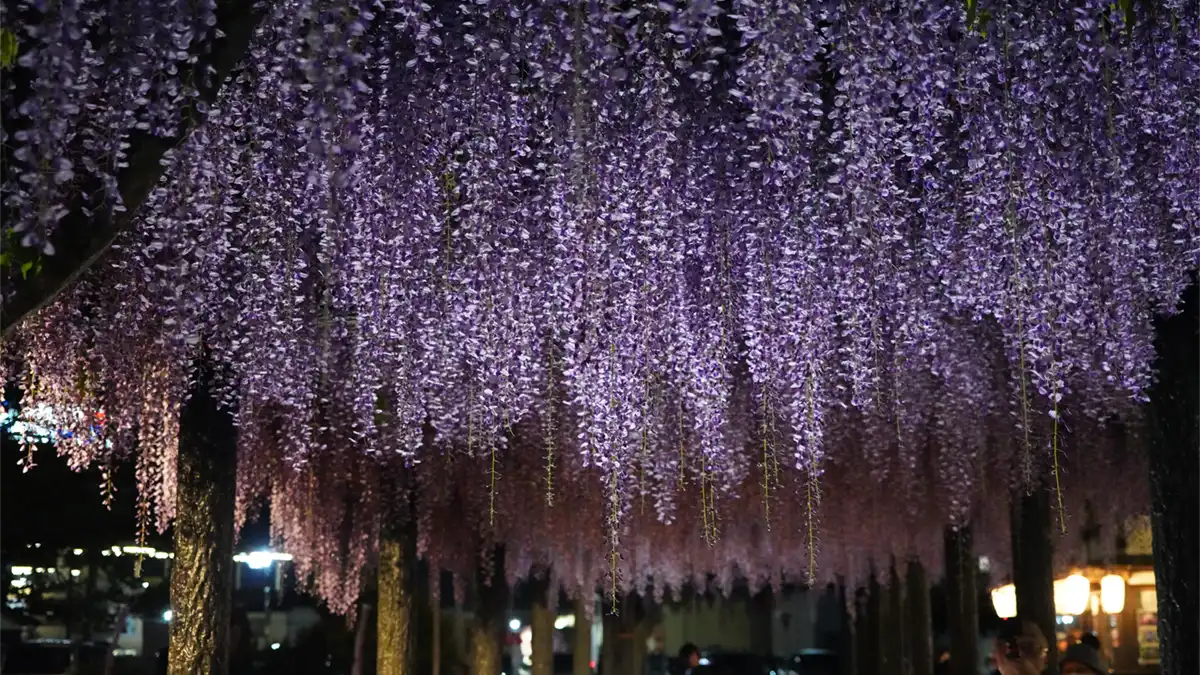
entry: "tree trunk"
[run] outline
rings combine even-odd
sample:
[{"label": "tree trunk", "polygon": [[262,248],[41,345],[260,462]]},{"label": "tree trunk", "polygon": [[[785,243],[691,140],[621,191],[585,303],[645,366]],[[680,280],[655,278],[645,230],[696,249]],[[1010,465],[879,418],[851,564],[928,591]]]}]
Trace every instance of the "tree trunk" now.
[{"label": "tree trunk", "polygon": [[[1053,590],[1054,574],[1053,564],[1052,516],[1048,491],[1037,487],[1032,493],[1016,495],[1013,500],[1011,528],[1012,536],[1013,580],[1016,590],[1018,615],[1023,619],[1034,622],[1041,630],[1052,647],[1055,643],[1056,615]],[[1048,651],[1046,672],[1057,673],[1057,648]]]},{"label": "tree trunk", "polygon": [[594,597],[585,593],[585,598],[577,598],[574,602],[575,631],[573,649],[573,675],[592,675],[591,657],[592,651],[592,624],[589,611],[588,602],[594,602]]},{"label": "tree trunk", "polygon": [[929,591],[925,571],[920,561],[914,558],[909,561],[907,566],[905,606],[909,661],[911,665],[910,671],[911,675],[932,675],[934,670],[932,643],[932,622]]},{"label": "tree trunk", "polygon": [[950,672],[954,675],[978,675],[980,660],[978,640],[978,603],[976,583],[977,563],[973,550],[971,531],[968,524],[956,529],[948,527],[945,533],[945,553],[946,583],[950,640]]},{"label": "tree trunk", "polygon": [[175,557],[170,586],[173,617],[169,645],[169,675],[227,675],[229,669],[232,598],[236,459],[236,433],[230,411],[222,409],[211,393],[212,375],[206,360],[180,412],[177,475],[177,511],[173,525]]},{"label": "tree trunk", "polygon": [[385,536],[380,540],[378,582],[377,657],[377,674],[382,675],[411,675],[415,670],[413,659],[412,626],[415,595],[412,586],[413,562],[412,537],[398,536]]},{"label": "tree trunk", "polygon": [[553,642],[556,607],[552,605],[549,595],[558,596],[549,588],[548,577],[532,580],[532,592],[533,596],[531,629],[532,633],[532,675],[554,675],[554,663]]},{"label": "tree trunk", "polygon": [[494,553],[492,574],[488,578],[480,569],[475,586],[475,611],[471,628],[471,675],[498,675],[501,671],[501,647],[505,627],[504,622],[504,614],[507,607],[507,591],[504,570],[504,551],[502,547],[497,547]]},{"label": "tree trunk", "polygon": [[1197,287],[1194,281],[1185,294],[1183,311],[1158,324],[1156,339],[1158,378],[1151,391],[1148,420],[1152,542],[1158,602],[1158,628],[1161,673],[1200,673],[1200,655],[1197,651],[1197,641],[1200,634],[1200,521],[1196,507],[1196,495],[1200,493],[1200,439],[1198,415],[1200,408],[1200,318],[1197,313]]}]

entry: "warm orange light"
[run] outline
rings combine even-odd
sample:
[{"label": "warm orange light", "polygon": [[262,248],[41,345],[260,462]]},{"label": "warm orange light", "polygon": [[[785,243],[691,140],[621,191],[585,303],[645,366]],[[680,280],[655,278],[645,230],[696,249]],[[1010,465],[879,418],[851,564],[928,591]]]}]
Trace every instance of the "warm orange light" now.
[{"label": "warm orange light", "polygon": [[1102,578],[1100,582],[1101,605],[1104,612],[1110,614],[1120,614],[1124,609],[1126,590],[1125,578],[1110,574]]},{"label": "warm orange light", "polygon": [[1053,588],[1056,613],[1062,615],[1078,616],[1086,612],[1090,595],[1090,581],[1082,575],[1075,574],[1063,579],[1055,581]]},{"label": "warm orange light", "polygon": [[1015,617],[1017,614],[1017,606],[1015,588],[1011,583],[991,591],[991,599],[997,616],[1002,619]]}]

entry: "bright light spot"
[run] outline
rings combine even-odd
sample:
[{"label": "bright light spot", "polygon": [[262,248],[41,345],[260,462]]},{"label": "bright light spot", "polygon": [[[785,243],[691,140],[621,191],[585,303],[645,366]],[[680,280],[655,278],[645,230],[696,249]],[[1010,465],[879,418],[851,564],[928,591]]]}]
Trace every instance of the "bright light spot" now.
[{"label": "bright light spot", "polygon": [[554,627],[557,631],[576,626],[576,622],[574,614],[569,615],[562,615],[555,618]]},{"label": "bright light spot", "polygon": [[72,577],[79,577],[81,573],[81,570],[77,569],[71,569],[70,573]]},{"label": "bright light spot", "polygon": [[28,566],[12,566],[11,571],[14,576],[24,576],[29,575],[33,573],[33,568]]},{"label": "bright light spot", "polygon": [[78,548],[74,548],[76,549],[73,549],[73,554],[77,556],[79,556],[83,554],[83,549]]},{"label": "bright light spot", "polygon": [[149,586],[149,582],[145,581],[142,582],[142,587],[143,589],[147,589]]},{"label": "bright light spot", "polygon": [[163,612],[162,617],[163,621],[167,622],[171,622],[173,619],[173,610],[168,609]]},{"label": "bright light spot", "polygon": [[1073,625],[1075,617],[1070,615],[1065,615],[1060,617],[1060,621],[1065,625]]},{"label": "bright light spot", "polygon": [[41,543],[35,543],[34,546],[36,548],[41,548]]},{"label": "bright light spot", "polygon": [[980,556],[978,560],[978,567],[979,571],[986,572],[990,571],[991,567],[991,562],[989,556]]},{"label": "bright light spot", "polygon": [[23,578],[15,578],[10,581],[11,586],[17,588],[22,588],[28,585],[28,579],[21,577]]},{"label": "bright light spot", "polygon": [[270,567],[273,563],[278,561],[283,562],[290,561],[294,558],[290,554],[284,553],[278,553],[267,551],[255,551],[255,552],[235,554],[234,561],[244,563],[253,569],[265,569]]},{"label": "bright light spot", "polygon": [[515,632],[520,630],[522,624],[519,619],[514,618],[509,621],[509,627],[511,631]]},{"label": "bright light spot", "polygon": [[125,546],[120,550],[126,554],[154,556],[157,550],[151,547],[137,546]]},{"label": "bright light spot", "polygon": [[273,562],[269,552],[252,552],[247,557],[246,564],[252,569],[265,569],[270,567]]},{"label": "bright light spot", "polygon": [[46,569],[46,572],[50,574],[55,574],[57,570],[55,570],[57,569],[52,567]]},{"label": "bright light spot", "polygon": [[41,574],[45,573],[45,568],[38,567],[40,568],[36,568],[36,573]]},{"label": "bright light spot", "polygon": [[274,650],[278,650],[281,648],[281,644],[277,642],[271,644],[271,649]]},{"label": "bright light spot", "polygon": [[707,658],[703,658],[703,657],[699,659],[699,665],[703,666],[707,666],[711,664],[710,660]]}]

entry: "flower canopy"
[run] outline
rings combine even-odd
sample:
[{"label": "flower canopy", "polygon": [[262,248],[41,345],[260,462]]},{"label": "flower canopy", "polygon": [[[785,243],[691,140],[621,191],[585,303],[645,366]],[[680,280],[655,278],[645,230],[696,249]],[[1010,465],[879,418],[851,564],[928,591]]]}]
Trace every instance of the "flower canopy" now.
[{"label": "flower canopy", "polygon": [[225,375],[219,386],[239,425],[239,513],[267,498],[276,530],[337,607],[352,603],[362,567],[403,486],[416,492],[421,552],[446,568],[468,570],[482,545],[507,544],[514,575],[551,562],[561,583],[582,589],[604,578],[624,588],[736,571],[764,583],[805,571],[860,573],[892,553],[939,560],[942,524],[975,521],[984,551],[1007,549],[1007,490],[1052,475],[1068,500],[1115,488],[1140,466],[1127,441],[1152,377],[1152,316],[1172,311],[1200,252],[1200,32],[1194,3],[1161,1],[1151,11],[1096,1],[928,2],[733,0],[726,2],[408,1],[285,0],[267,3],[249,54],[212,107],[193,102],[197,85],[176,75],[220,37],[213,1],[166,9],[152,1],[27,3],[20,63],[31,75],[4,180],[5,207],[20,214],[5,230],[43,254],[82,174],[105,185],[108,209],[120,209],[117,176],[130,133],[173,134],[182,110],[205,121],[165,158],[166,172],[109,255],[52,305],[25,322],[14,342],[32,399],[61,411],[105,410],[105,445],[80,432],[59,443],[77,464],[113,461],[136,450],[141,490],[164,527],[173,515],[178,410],[201,346]]}]

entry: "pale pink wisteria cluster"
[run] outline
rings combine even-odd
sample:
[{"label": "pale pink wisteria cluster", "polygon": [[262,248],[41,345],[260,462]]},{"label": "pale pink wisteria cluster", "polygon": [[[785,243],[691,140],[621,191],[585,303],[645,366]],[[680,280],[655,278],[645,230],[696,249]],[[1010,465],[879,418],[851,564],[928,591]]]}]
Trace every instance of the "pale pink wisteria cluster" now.
[{"label": "pale pink wisteria cluster", "polygon": [[[1058,480],[1073,518],[1083,498],[1117,491],[1141,470],[1133,436],[1153,373],[1152,316],[1173,310],[1200,252],[1200,23],[1193,3],[1165,1],[1136,16],[1101,1],[923,2],[749,0],[666,2],[280,0],[271,4],[247,59],[185,145],[168,155],[169,169],[116,250],[57,302],[26,322],[15,342],[29,398],[64,411],[104,409],[113,449],[86,442],[60,444],[79,465],[136,455],[141,488],[162,526],[172,518],[177,413],[202,344],[227,375],[220,385],[239,425],[239,514],[267,499],[276,531],[334,607],[350,607],[380,531],[414,493],[421,554],[465,576],[491,544],[507,545],[510,576],[547,564],[566,588],[668,586],[715,573],[725,586],[736,572],[763,584],[806,573],[862,575],[891,556],[918,555],[937,568],[944,524],[974,522],[980,549],[1004,564],[1009,490],[1032,481]],[[68,180],[32,167],[82,167],[110,180],[129,130],[166,128],[189,85],[172,80],[173,64],[192,43],[206,44],[211,9],[195,2],[176,15],[139,4],[118,15],[87,2],[58,2],[26,37],[36,96],[4,176],[5,203],[21,206],[13,225],[30,246],[42,246]],[[119,15],[140,38],[102,37]],[[87,164],[102,141],[112,162]],[[154,77],[130,79],[128,61]]]}]

